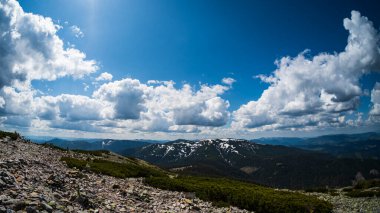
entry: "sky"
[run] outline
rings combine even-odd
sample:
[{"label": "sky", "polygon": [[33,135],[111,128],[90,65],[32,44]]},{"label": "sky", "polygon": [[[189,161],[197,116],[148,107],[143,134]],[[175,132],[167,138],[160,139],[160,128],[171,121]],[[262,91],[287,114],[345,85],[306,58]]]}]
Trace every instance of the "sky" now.
[{"label": "sky", "polygon": [[64,137],[90,137],[128,139],[140,138],[155,139],[238,137],[247,138],[289,136],[313,136],[326,134],[380,131],[380,53],[379,48],[380,4],[375,1],[319,1],[315,2],[295,1],[199,1],[91,0],[76,1],[72,0],[43,1],[39,0],[0,0],[0,128],[29,135],[42,135]]}]

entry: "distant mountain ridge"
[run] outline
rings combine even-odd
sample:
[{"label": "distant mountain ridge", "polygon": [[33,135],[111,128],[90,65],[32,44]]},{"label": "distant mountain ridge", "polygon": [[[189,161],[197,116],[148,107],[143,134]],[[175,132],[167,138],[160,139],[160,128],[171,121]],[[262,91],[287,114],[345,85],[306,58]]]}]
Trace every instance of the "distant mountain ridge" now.
[{"label": "distant mountain ridge", "polygon": [[183,140],[178,140],[162,144],[152,144],[142,147],[138,147],[125,150],[122,154],[139,158],[168,169],[170,169],[184,173],[184,174],[218,176],[229,177],[251,181],[275,187],[296,188],[304,188],[326,186],[339,186],[350,185],[352,180],[358,172],[362,173],[365,177],[369,177],[371,170],[380,170],[380,161],[373,160],[339,159],[331,155],[327,154],[290,147],[255,143],[241,139],[208,139],[195,141]]},{"label": "distant mountain ridge", "polygon": [[107,150],[120,154],[126,149],[140,147],[148,145],[158,141],[154,141],[132,140],[124,140],[102,139],[79,140],[74,140],[74,141],[56,138],[45,142],[46,143],[55,145],[64,149],[69,149],[74,150],[72,149],[85,150]]},{"label": "distant mountain ridge", "polygon": [[353,134],[325,135],[313,138],[264,138],[254,139],[250,141],[263,144],[282,145],[299,148],[307,150],[317,151],[326,153],[342,158],[374,159],[380,159],[380,134],[373,132],[367,132],[369,133]]}]

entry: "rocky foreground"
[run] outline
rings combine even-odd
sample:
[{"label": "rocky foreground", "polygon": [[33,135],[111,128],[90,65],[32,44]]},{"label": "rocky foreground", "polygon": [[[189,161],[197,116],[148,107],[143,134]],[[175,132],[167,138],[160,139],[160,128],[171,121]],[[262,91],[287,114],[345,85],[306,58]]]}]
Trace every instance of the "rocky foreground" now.
[{"label": "rocky foreground", "polygon": [[[64,162],[60,161],[61,157],[87,158],[92,156],[75,152],[67,152],[35,144],[21,139],[13,140],[7,137],[0,140],[0,213],[7,212],[25,212],[29,213],[40,212],[248,212],[235,207],[223,208],[215,208],[211,203],[200,200],[192,193],[175,192],[163,190],[144,185],[142,178],[135,178],[121,179],[68,168]],[[334,205],[334,212],[380,212],[380,198],[351,198],[346,196],[339,189],[337,195],[333,196],[328,194],[316,193],[305,193],[330,202]],[[117,159],[123,157],[112,154]]]},{"label": "rocky foreground", "polygon": [[217,208],[197,198],[191,193],[174,192],[162,190],[144,185],[141,178],[118,179],[113,177],[70,169],[59,159],[64,156],[82,158],[87,156],[72,152],[64,152],[25,141],[21,139],[13,140],[9,138],[0,139],[0,212],[26,212],[30,213],[37,212],[248,212],[234,207],[226,208]]},{"label": "rocky foreground", "polygon": [[333,195],[325,193],[304,193],[312,196],[316,196],[320,199],[325,200],[333,204],[334,206],[334,213],[346,213],[350,212],[371,213],[380,213],[380,198],[374,197],[366,197],[352,198],[344,195],[344,193],[340,188],[335,195]]}]

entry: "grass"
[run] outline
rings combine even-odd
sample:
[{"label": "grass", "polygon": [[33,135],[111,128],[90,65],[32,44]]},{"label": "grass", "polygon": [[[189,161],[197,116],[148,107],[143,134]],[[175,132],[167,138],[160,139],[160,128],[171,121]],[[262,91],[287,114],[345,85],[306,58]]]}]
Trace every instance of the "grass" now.
[{"label": "grass", "polygon": [[181,176],[176,178],[158,177],[152,177],[146,178],[145,182],[151,186],[167,190],[193,192],[195,192],[200,199],[210,201],[217,205],[232,205],[240,208],[258,212],[328,212],[332,212],[332,205],[325,201],[320,200],[315,197],[305,195],[298,193],[274,190],[274,189],[243,182],[226,179],[198,177],[185,176]]},{"label": "grass", "polygon": [[112,176],[120,178],[137,177],[163,176],[167,176],[165,172],[154,167],[150,167],[148,166],[130,163],[121,163],[110,161],[100,159],[88,160],[83,160],[74,158],[66,157],[62,157],[61,160],[66,162],[67,166],[71,168],[76,168],[80,170],[88,169],[89,170],[96,173]]}]

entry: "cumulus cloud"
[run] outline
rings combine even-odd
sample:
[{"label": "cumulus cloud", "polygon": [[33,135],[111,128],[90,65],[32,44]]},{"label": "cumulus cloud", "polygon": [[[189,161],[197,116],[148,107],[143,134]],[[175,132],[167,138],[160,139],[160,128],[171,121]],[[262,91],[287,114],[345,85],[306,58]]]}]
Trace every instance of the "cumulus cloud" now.
[{"label": "cumulus cloud", "polygon": [[71,32],[73,33],[76,38],[83,38],[84,36],[84,34],[78,26],[74,25],[70,27]]},{"label": "cumulus cloud", "polygon": [[203,102],[196,103],[192,105],[182,108],[175,109],[174,113],[175,117],[175,123],[178,125],[188,125],[211,126],[222,126],[226,124],[229,117],[228,109],[229,105],[228,101],[225,101],[219,97],[215,97],[210,99]]},{"label": "cumulus cloud", "polygon": [[[34,90],[19,91],[12,87],[6,86],[0,90],[0,117],[4,118],[2,123],[9,125],[30,125],[43,122],[46,127],[67,129],[72,130],[78,127],[84,127],[77,130],[88,131],[102,131],[106,128],[113,129],[124,129],[129,131],[152,132],[178,132],[182,133],[199,132],[201,127],[217,127],[225,125],[229,121],[230,114],[228,110],[230,103],[219,96],[231,88],[221,85],[200,85],[199,89],[186,84],[179,88],[174,87],[174,82],[170,81],[158,83],[151,85],[142,83],[135,79],[126,78],[121,80],[103,84],[93,93],[92,97],[77,95],[64,94],[56,96],[43,95]],[[20,122],[20,116],[24,117],[24,121]]]},{"label": "cumulus cloud", "polygon": [[94,60],[87,60],[84,53],[74,48],[64,48],[64,42],[56,35],[60,27],[54,24],[51,18],[24,12],[18,2],[14,0],[0,0],[0,68],[1,72],[0,79],[0,88],[11,85],[16,81],[29,83],[32,80],[54,80],[61,77],[68,76],[79,78],[96,71],[99,68]]},{"label": "cumulus cloud", "polygon": [[140,130],[167,131],[171,129],[170,127],[176,125],[219,126],[225,125],[228,121],[229,115],[228,109],[229,103],[217,96],[222,94],[230,88],[219,85],[210,86],[204,85],[196,92],[190,85],[186,84],[180,89],[175,88],[173,81],[154,82],[154,85],[146,84],[140,83],[137,79],[126,79],[119,81],[115,81],[101,86],[98,90],[94,92],[93,97],[110,103],[112,106],[113,117],[117,119],[140,119],[140,121],[133,123],[129,122],[128,125]]},{"label": "cumulus cloud", "polygon": [[0,97],[2,98],[3,102],[2,106],[0,106],[0,116],[9,115],[26,115],[30,114],[31,109],[30,106],[32,106],[33,102],[33,97],[35,93],[35,91],[18,91],[14,88],[12,87],[6,86],[1,89],[0,90]]},{"label": "cumulus cloud", "polygon": [[251,101],[243,105],[233,113],[233,121],[232,125],[236,128],[271,129],[292,128],[304,128],[318,126],[339,125],[340,121],[338,118],[345,115],[345,113],[357,109],[360,97],[363,93],[359,83],[361,76],[375,70],[380,70],[380,53],[378,45],[379,41],[379,36],[371,21],[356,11],[352,11],[351,15],[351,19],[346,18],[343,22],[344,28],[349,31],[349,35],[346,48],[343,52],[333,54],[321,53],[313,57],[309,58],[305,56],[306,50],[294,58],[288,57],[284,57],[276,61],[277,69],[269,76],[260,75],[256,76],[263,81],[270,84],[269,88],[265,90],[257,101]]},{"label": "cumulus cloud", "polygon": [[371,110],[370,111],[370,116],[378,117],[380,121],[380,83],[378,82],[377,81],[372,91],[371,92],[371,101],[373,104],[373,106]]},{"label": "cumulus cloud", "polygon": [[232,84],[236,82],[236,80],[232,78],[228,77],[227,78],[223,78],[222,81],[223,83],[228,85],[231,86],[232,86]]},{"label": "cumulus cloud", "polygon": [[111,81],[113,78],[112,74],[111,74],[107,72],[104,72],[102,73],[94,80],[99,81]]},{"label": "cumulus cloud", "polygon": [[109,102],[113,104],[113,118],[118,119],[140,119],[140,112],[145,109],[144,102],[144,89],[146,86],[142,84],[137,80],[133,79],[123,79],[123,80],[111,82],[103,85],[96,91],[95,91],[93,96],[98,99]]}]

